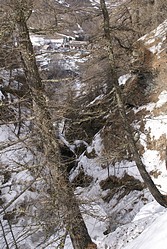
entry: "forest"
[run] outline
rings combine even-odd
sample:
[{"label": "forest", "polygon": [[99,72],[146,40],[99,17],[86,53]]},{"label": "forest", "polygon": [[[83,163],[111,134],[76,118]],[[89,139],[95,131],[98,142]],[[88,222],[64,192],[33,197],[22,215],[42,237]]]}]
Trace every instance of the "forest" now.
[{"label": "forest", "polygon": [[0,0],[0,249],[145,249],[149,247],[156,249],[166,249],[167,228],[165,224],[167,219],[167,138],[167,92],[166,88],[167,62],[167,5],[166,0],[18,0]]}]

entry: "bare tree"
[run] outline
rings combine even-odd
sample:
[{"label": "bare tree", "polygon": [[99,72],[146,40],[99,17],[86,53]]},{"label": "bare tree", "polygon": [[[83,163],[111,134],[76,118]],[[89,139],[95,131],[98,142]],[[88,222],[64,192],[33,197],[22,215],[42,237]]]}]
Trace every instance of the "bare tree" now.
[{"label": "bare tree", "polygon": [[165,207],[167,207],[167,197],[164,195],[160,193],[147,171],[146,172],[145,166],[142,161],[138,151],[132,129],[128,121],[128,120],[125,107],[122,98],[121,90],[119,86],[117,72],[115,64],[115,59],[113,51],[113,41],[112,36],[110,32],[110,21],[108,11],[106,5],[105,0],[100,0],[101,8],[103,14],[104,22],[104,31],[105,37],[108,43],[108,57],[110,68],[110,72],[115,93],[118,107],[121,118],[124,125],[124,129],[126,133],[127,137],[127,142],[129,145],[130,150],[136,163],[136,165],[145,183],[149,189],[151,193],[157,202],[161,205]]},{"label": "bare tree", "polygon": [[55,202],[58,203],[59,209],[61,209],[64,227],[70,235],[74,248],[77,249],[96,248],[96,245],[92,241],[89,235],[80,211],[78,202],[74,194],[74,190],[71,185],[68,179],[66,168],[66,165],[61,164],[61,156],[60,151],[59,142],[56,138],[56,133],[55,129],[53,125],[51,113],[48,107],[46,95],[45,90],[40,77],[36,63],[35,57],[29,35],[29,32],[26,23],[31,13],[31,8],[28,8],[33,1],[11,0],[10,5],[12,9],[17,31],[18,32],[19,48],[21,55],[26,80],[30,93],[33,104],[33,110],[35,118],[34,122],[35,128],[40,139],[42,147],[43,155],[45,156],[48,167],[50,172],[52,187],[51,192],[56,194],[56,198]]}]

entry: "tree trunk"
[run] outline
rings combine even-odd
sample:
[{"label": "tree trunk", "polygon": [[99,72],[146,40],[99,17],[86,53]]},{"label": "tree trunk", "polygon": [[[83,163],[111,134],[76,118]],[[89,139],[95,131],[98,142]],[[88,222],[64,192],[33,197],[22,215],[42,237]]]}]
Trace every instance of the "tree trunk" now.
[{"label": "tree trunk", "polygon": [[56,193],[56,200],[59,204],[60,210],[63,210],[63,221],[65,228],[70,235],[73,245],[74,249],[85,249],[89,248],[89,245],[94,245],[94,248],[96,249],[96,245],[92,242],[80,211],[79,205],[77,201],[75,196],[74,191],[69,181],[67,176],[66,171],[61,163],[61,157],[60,153],[58,140],[56,140],[55,132],[52,121],[51,114],[47,105],[44,88],[41,80],[36,62],[35,56],[33,51],[33,47],[30,38],[28,28],[26,22],[26,18],[25,7],[23,8],[22,2],[24,5],[26,0],[11,0],[12,4],[13,13],[14,15],[19,38],[19,46],[23,64],[23,68],[25,73],[26,78],[30,91],[33,103],[33,110],[35,117],[34,123],[40,137],[43,147],[42,149],[51,173],[53,186],[53,189]]},{"label": "tree trunk", "polygon": [[122,121],[127,137],[127,142],[129,145],[131,152],[132,153],[137,167],[145,183],[153,196],[157,202],[161,205],[165,207],[167,207],[167,196],[161,194],[159,190],[158,190],[150,176],[146,170],[144,165],[139,154],[133,134],[133,132],[128,120],[125,107],[123,102],[121,90],[119,86],[117,72],[115,64],[115,60],[113,51],[112,38],[111,34],[110,33],[110,23],[108,11],[106,5],[105,0],[100,0],[101,8],[103,14],[104,22],[104,31],[106,39],[108,43],[108,53],[110,68],[111,77],[113,81],[112,82],[115,91],[117,103]]}]

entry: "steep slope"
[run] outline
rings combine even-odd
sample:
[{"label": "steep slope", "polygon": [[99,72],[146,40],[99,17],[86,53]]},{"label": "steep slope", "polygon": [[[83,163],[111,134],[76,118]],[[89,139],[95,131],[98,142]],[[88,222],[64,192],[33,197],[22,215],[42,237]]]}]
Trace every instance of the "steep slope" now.
[{"label": "steep slope", "polygon": [[[88,206],[92,205],[91,207],[95,206],[97,210],[101,210],[99,215],[93,209],[87,208],[96,218],[94,222],[91,218],[85,220],[92,234],[92,238],[97,242],[100,248],[125,249],[144,249],[150,246],[155,249],[166,248],[166,244],[164,240],[166,237],[166,226],[162,224],[166,217],[166,210],[153,200],[149,192],[140,181],[142,182],[140,175],[133,161],[119,159],[115,164],[109,164],[112,160],[112,152],[114,144],[108,141],[108,145],[112,145],[110,148],[110,154],[105,154],[106,147],[103,144],[104,140],[100,136],[107,129],[96,135],[95,139],[91,147],[87,148],[87,152],[80,157],[80,161],[77,170],[80,171],[84,170],[85,174],[93,177],[93,182],[86,188],[80,187],[78,190],[83,200],[89,203]],[[134,73],[138,69],[144,76],[146,87],[143,95],[138,95],[147,99],[144,101],[139,98],[138,106],[134,107],[128,112],[132,120],[132,125],[138,137],[138,146],[144,163],[153,180],[163,194],[167,193],[167,187],[166,183],[167,175],[167,168],[166,164],[167,158],[166,154],[167,148],[166,140],[167,130],[167,122],[166,111],[167,105],[166,78],[167,72],[166,65],[167,61],[166,48],[166,44],[167,22],[165,21],[154,30],[138,40],[134,45],[134,56],[132,62],[133,71],[131,76],[133,81]],[[124,89],[128,89],[132,95],[130,74],[120,79],[120,83],[124,85]],[[99,231],[98,224],[101,224],[101,234]],[[76,171],[74,171],[72,179],[75,179]],[[156,235],[156,227],[160,231]],[[150,239],[153,233],[154,239]],[[131,182],[132,186],[126,183]],[[135,182],[136,178],[140,182]],[[159,228],[163,226],[163,231]],[[93,230],[90,229],[93,225]]]},{"label": "steep slope", "polygon": [[[139,113],[144,110],[146,111],[144,119],[144,129],[140,137],[140,142],[144,147],[143,160],[146,165],[148,170],[162,193],[167,193],[167,184],[166,186],[167,172],[166,162],[167,156],[166,151],[167,121],[166,111],[167,105],[166,79],[167,71],[167,53],[166,55],[167,47],[167,19],[162,24],[158,26],[155,30],[141,38],[136,44],[140,55],[143,54],[145,58],[144,63],[144,67],[149,68],[157,73],[154,86],[152,91],[150,95],[150,99],[151,103],[139,108],[135,113]],[[165,223],[166,215],[166,210],[162,211],[162,207],[161,210],[157,210],[157,217],[147,228],[141,235],[127,246],[126,249],[134,249],[138,248],[143,249],[150,247],[156,249],[166,249],[166,234],[167,228]],[[144,214],[140,216],[140,212],[136,219],[140,220],[144,218],[147,219],[147,212],[143,208]],[[152,205],[151,210],[156,209],[157,204]],[[145,57],[147,55],[149,54],[149,57]],[[150,204],[146,205],[149,207]]]},{"label": "steep slope", "polygon": [[[146,113],[142,116],[142,120],[138,120],[136,123],[140,128],[141,135],[140,136],[140,143],[144,148],[143,159],[153,176],[156,183],[160,180],[160,184],[162,191],[166,191],[165,181],[167,175],[166,162],[166,124],[167,126],[166,117],[167,99],[166,84],[167,84],[166,80],[167,70],[166,66],[167,62],[167,57],[166,52],[167,46],[167,40],[166,36],[167,30],[167,21],[165,21],[160,25],[155,30],[141,38],[140,38],[136,44],[134,44],[138,46],[138,56],[137,61],[142,63],[142,67],[146,70],[150,70],[154,75],[154,81],[150,82],[149,97],[149,103],[134,110],[137,116],[144,112]],[[148,161],[148,157],[150,157],[150,162]]]},{"label": "steep slope", "polygon": [[[166,221],[166,210],[154,202],[150,194],[143,183],[135,164],[128,156],[126,158],[121,155],[117,161],[113,152],[116,145],[115,139],[113,135],[118,135],[112,131],[112,135],[110,138],[111,130],[107,131],[107,126],[96,134],[92,143],[89,147],[84,141],[75,141],[75,145],[82,143],[87,147],[85,152],[79,157],[77,168],[71,173],[70,178],[76,187],[76,193],[80,201],[85,221],[92,238],[97,244],[99,249],[122,249],[127,245],[126,249],[134,249],[139,248],[144,249],[149,246],[158,249],[165,249],[165,243],[158,244],[157,241],[165,237],[165,233],[159,234],[149,245],[148,242],[156,226],[162,227],[163,218]],[[149,173],[152,175],[154,181],[163,193],[167,192],[166,179],[167,175],[166,170],[167,159],[166,130],[167,130],[166,111],[167,94],[166,89],[166,37],[167,23],[166,21],[155,30],[138,40],[134,45],[135,49],[132,64],[132,72],[120,79],[127,100],[126,105],[131,108],[128,110],[130,119],[136,132],[141,155]],[[32,189],[26,190],[24,195],[8,209],[8,216],[5,216],[3,210],[1,217],[6,231],[10,231],[10,223],[13,225],[14,235],[19,241],[21,237],[20,248],[41,248],[41,238],[46,235],[36,226],[37,232],[32,234],[30,224],[36,224],[32,215],[36,216],[36,209],[40,209],[39,205],[42,198],[44,184],[38,178],[38,183],[33,185],[33,177],[28,169],[32,159],[31,157],[27,158],[28,154],[26,150],[16,156],[14,152],[18,148],[14,146],[10,150],[6,149],[1,151],[1,181],[2,187],[1,200],[4,207],[27,185],[32,182]],[[60,57],[65,63],[63,64],[65,71],[70,70],[76,72],[77,70],[75,62],[85,62],[80,53],[67,54],[60,50]],[[13,137],[16,127],[12,125],[8,127],[1,126],[1,142],[12,142]],[[49,45],[44,42],[42,54],[38,56],[39,66],[48,68],[49,60],[49,52],[44,45]],[[43,248],[48,249],[55,248],[59,242],[55,242],[60,231],[53,233],[52,237],[46,239],[46,244],[42,244]],[[140,83],[144,83],[145,89],[138,93],[139,87],[136,91],[136,70],[140,70]],[[12,233],[8,233],[7,238],[12,248],[16,248],[13,242]],[[5,164],[9,164],[9,170],[13,170],[10,166],[15,168],[10,177],[6,173]],[[66,249],[72,248],[70,240],[67,237],[65,245]],[[1,230],[1,247],[5,245],[2,225]],[[115,129],[119,132],[121,123],[114,121]],[[78,97],[80,93],[80,81],[76,85]],[[96,98],[94,102],[103,99],[104,94]],[[41,212],[45,218],[47,213],[42,208]],[[26,160],[27,166],[26,171],[22,165]],[[56,40],[50,40],[53,45],[57,46]],[[105,135],[108,140],[108,147],[104,140]],[[37,37],[36,45],[39,46],[39,37]],[[92,1],[95,7],[97,1]],[[65,1],[58,1],[64,5]],[[19,165],[19,172],[15,171]],[[71,1],[74,5],[77,1]],[[132,84],[135,88],[132,92]],[[30,207],[26,204],[30,201]],[[34,210],[32,207],[33,203],[35,206]],[[49,232],[52,233],[53,226]],[[148,231],[148,238],[145,236]],[[25,240],[29,234],[29,239]],[[37,164],[36,160],[33,166]],[[146,227],[149,230],[144,231]],[[113,119],[108,122],[112,123]],[[23,162],[20,158],[24,158]]]}]

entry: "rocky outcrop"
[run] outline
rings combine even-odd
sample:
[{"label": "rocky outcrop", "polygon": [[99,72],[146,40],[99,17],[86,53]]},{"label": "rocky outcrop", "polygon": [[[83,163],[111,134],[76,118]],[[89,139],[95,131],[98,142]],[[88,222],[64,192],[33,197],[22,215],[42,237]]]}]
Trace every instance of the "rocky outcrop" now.
[{"label": "rocky outcrop", "polygon": [[157,70],[158,70],[159,73],[162,69],[165,69],[165,65],[167,62],[167,52],[166,54],[167,48],[167,20],[166,20],[161,24],[156,28],[156,29],[142,37],[134,44],[134,49],[133,53],[132,66],[140,66],[144,67],[148,69]]}]

